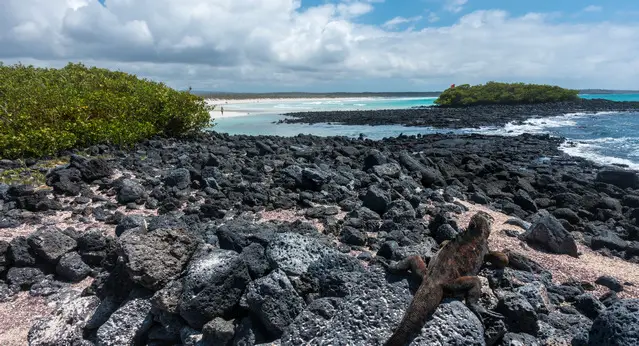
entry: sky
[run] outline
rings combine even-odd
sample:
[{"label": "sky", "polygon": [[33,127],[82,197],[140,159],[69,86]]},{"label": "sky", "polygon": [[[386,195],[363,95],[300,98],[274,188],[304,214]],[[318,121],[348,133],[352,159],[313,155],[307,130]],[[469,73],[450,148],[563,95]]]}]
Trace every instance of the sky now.
[{"label": "sky", "polygon": [[477,84],[492,81],[541,83],[576,88],[639,89],[639,0],[535,0],[137,0],[0,0],[0,61],[6,64],[22,63],[36,66],[61,67],[71,61],[128,72],[182,89],[190,87],[196,90],[246,92],[300,91],[314,92],[345,91],[441,91],[451,84]]}]

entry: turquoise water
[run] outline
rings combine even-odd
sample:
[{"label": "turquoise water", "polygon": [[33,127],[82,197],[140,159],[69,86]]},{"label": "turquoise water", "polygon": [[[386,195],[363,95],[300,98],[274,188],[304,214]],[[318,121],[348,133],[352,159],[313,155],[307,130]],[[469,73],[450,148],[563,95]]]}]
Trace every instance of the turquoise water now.
[{"label": "turquoise water", "polygon": [[600,98],[615,101],[639,101],[639,94],[586,94],[583,94],[579,96],[586,99]]},{"label": "turquoise water", "polygon": [[215,121],[216,125],[214,129],[219,132],[234,134],[257,135],[294,136],[300,134],[311,134],[319,136],[341,136],[356,137],[362,134],[371,139],[381,139],[385,137],[389,137],[396,136],[400,134],[411,135],[441,132],[441,129],[436,129],[423,127],[408,127],[393,125],[372,126],[366,125],[312,124],[276,124],[275,122],[286,117],[276,114],[260,114],[256,115],[242,116],[219,119]]},{"label": "turquoise water", "polygon": [[[275,122],[283,118],[282,113],[297,111],[309,111],[363,109],[380,109],[407,108],[432,105],[435,98],[409,98],[387,99],[356,99],[264,102],[253,104],[224,105],[225,109],[250,112],[250,115],[215,119],[215,131],[233,134],[293,136],[301,133],[322,136],[341,136],[356,137],[362,135],[371,139],[379,139],[397,136],[401,134],[408,135],[440,133],[478,133],[498,135],[517,135],[523,133],[545,133],[569,139],[561,148],[568,154],[585,158],[599,163],[624,165],[639,170],[639,113],[604,112],[595,114],[570,114],[549,118],[528,120],[522,124],[508,124],[503,127],[488,127],[480,129],[436,129],[428,127],[407,127],[396,125],[373,126],[363,125],[315,124],[276,124]],[[603,98],[618,101],[639,101],[639,94],[598,94],[596,95],[580,95],[585,98]]]}]

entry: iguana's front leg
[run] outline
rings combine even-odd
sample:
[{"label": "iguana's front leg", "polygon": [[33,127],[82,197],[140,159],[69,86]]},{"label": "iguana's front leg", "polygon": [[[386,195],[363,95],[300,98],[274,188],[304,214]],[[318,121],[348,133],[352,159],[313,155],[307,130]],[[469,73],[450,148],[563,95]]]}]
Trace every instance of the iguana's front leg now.
[{"label": "iguana's front leg", "polygon": [[486,315],[503,320],[504,316],[498,313],[487,310],[479,304],[479,300],[481,293],[481,282],[478,276],[464,276],[444,285],[445,292],[446,291],[453,294],[463,293],[465,298],[466,304],[473,313],[481,320],[484,320],[482,315]]},{"label": "iguana's front leg", "polygon": [[484,263],[489,262],[494,266],[500,269],[504,268],[508,265],[509,261],[508,257],[505,253],[498,251],[491,251],[485,255],[484,258]]},{"label": "iguana's front leg", "polygon": [[414,276],[416,276],[419,280],[423,280],[425,278],[427,271],[427,265],[425,261],[421,257],[416,255],[408,257],[400,261],[390,264],[378,258],[378,262],[382,264],[388,271],[394,274],[404,275],[409,269]]}]

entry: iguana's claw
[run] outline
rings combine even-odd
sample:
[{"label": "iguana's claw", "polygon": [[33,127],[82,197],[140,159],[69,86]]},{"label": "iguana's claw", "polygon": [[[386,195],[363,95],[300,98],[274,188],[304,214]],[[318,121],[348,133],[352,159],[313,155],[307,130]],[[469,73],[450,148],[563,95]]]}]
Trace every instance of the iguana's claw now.
[{"label": "iguana's claw", "polygon": [[377,256],[373,259],[373,261],[371,262],[380,264],[383,268],[388,269],[390,266],[389,262],[385,259],[383,257]]},{"label": "iguana's claw", "polygon": [[502,314],[487,310],[485,310],[484,313],[485,314],[496,319],[505,319],[505,318]]},{"label": "iguana's claw", "polygon": [[488,310],[478,304],[473,304],[469,307],[475,314],[476,315],[481,319],[482,319],[484,314],[485,315],[496,319],[505,319],[505,318],[502,314]]}]

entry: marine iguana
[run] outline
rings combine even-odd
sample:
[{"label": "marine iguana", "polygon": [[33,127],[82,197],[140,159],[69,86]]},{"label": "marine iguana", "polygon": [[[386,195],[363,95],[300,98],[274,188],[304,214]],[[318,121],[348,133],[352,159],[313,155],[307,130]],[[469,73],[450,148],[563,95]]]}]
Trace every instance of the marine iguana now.
[{"label": "marine iguana", "polygon": [[395,273],[402,273],[410,269],[412,273],[422,280],[420,285],[415,295],[398,327],[384,345],[389,346],[404,346],[418,334],[427,320],[434,312],[444,297],[464,294],[468,308],[483,321],[482,314],[497,318],[504,318],[501,314],[490,312],[478,304],[481,292],[481,283],[477,275],[482,265],[487,261],[497,267],[502,268],[508,264],[508,257],[503,253],[489,250],[488,245],[491,223],[487,214],[480,212],[473,216],[466,231],[461,233],[454,239],[443,243],[439,251],[432,257],[427,265],[420,256],[411,256],[390,266],[382,260],[378,261],[389,271]]}]

